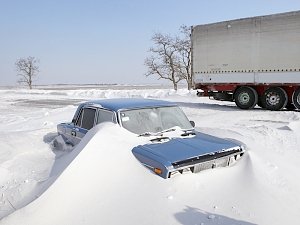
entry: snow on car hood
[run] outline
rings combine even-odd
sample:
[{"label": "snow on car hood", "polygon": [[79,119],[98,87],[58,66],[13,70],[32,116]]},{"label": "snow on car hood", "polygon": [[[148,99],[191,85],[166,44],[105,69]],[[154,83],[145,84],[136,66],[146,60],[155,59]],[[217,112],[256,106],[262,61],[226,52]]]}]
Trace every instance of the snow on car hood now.
[{"label": "snow on car hood", "polygon": [[178,137],[176,138],[172,138],[168,141],[163,141],[160,143],[154,143],[150,144],[140,145],[132,149],[133,153],[135,152],[146,151],[157,156],[158,156],[171,163],[174,162],[179,161],[197,156],[224,151],[240,146],[240,145],[232,141],[227,140],[208,135],[200,132],[196,132],[192,137],[182,138]]}]

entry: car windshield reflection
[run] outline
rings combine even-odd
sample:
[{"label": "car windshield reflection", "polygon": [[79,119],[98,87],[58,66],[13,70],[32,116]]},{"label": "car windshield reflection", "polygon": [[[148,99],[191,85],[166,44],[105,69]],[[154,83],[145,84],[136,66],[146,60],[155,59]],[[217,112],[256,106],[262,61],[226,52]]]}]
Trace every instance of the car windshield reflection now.
[{"label": "car windshield reflection", "polygon": [[142,136],[145,136],[162,132],[162,131],[166,131],[172,128],[177,127],[183,130],[189,130],[193,128],[186,116],[180,108],[176,106],[171,106],[167,107],[162,107],[148,108],[129,110],[125,110],[120,112],[120,120],[123,127],[129,131]]}]

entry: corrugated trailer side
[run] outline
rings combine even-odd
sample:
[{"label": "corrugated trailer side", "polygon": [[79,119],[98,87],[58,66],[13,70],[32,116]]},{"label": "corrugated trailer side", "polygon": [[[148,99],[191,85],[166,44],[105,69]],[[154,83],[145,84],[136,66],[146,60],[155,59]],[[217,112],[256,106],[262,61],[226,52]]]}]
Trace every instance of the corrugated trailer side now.
[{"label": "corrugated trailer side", "polygon": [[[194,80],[195,88],[203,89],[206,95],[210,94],[223,100],[235,100],[237,104],[240,108],[253,108],[257,103],[263,107],[274,110],[280,109],[290,105],[300,108],[300,99],[296,96],[300,83],[300,11],[256,17],[221,22],[212,24],[200,25],[193,27],[192,32],[192,69]],[[246,92],[242,91],[242,97],[237,96],[235,93],[241,86]],[[269,88],[273,88],[272,93],[266,92]],[[280,99],[283,103],[275,105]],[[252,103],[248,103],[251,99]]]}]

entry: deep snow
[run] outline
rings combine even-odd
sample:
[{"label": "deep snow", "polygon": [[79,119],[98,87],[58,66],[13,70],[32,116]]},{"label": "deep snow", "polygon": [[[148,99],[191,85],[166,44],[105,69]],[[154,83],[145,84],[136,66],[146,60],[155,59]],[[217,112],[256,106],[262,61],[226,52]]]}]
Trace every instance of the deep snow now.
[{"label": "deep snow", "polygon": [[[236,224],[248,225],[257,224],[297,224],[300,207],[300,176],[298,172],[300,167],[300,117],[299,112],[291,111],[272,112],[257,108],[245,111],[237,109],[233,102],[222,102],[196,97],[195,91],[189,92],[181,88],[178,92],[168,89],[153,87],[91,87],[53,86],[30,91],[22,89],[0,89],[0,216],[3,217],[10,213],[16,211],[1,220],[0,224],[114,224],[223,224],[227,225]],[[188,173],[165,180],[153,174],[141,165],[132,155],[131,150],[135,145],[147,142],[147,138],[139,138],[113,124],[103,124],[90,131],[83,141],[73,150],[57,151],[51,149],[51,141],[56,135],[56,124],[71,119],[78,103],[86,100],[113,97],[135,97],[158,98],[177,102],[182,108],[190,119],[195,121],[197,130],[221,137],[237,139],[246,144],[248,149],[244,158],[232,167],[215,169],[195,174]],[[33,202],[21,209],[32,200]]]}]

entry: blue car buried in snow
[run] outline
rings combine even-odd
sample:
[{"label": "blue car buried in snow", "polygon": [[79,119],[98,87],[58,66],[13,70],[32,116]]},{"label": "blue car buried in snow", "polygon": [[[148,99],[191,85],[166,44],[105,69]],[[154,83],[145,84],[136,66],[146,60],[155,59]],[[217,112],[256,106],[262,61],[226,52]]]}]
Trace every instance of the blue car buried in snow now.
[{"label": "blue car buried in snow", "polygon": [[199,132],[194,129],[195,125],[193,121],[189,121],[184,113],[177,104],[165,101],[150,99],[144,99],[125,98],[121,99],[106,99],[87,102],[79,105],[71,123],[62,123],[57,126],[58,134],[60,134],[66,143],[73,145],[78,144],[88,131],[96,125],[105,122],[112,122],[118,124],[122,128],[127,130],[135,134],[139,137],[149,137],[149,144],[140,145],[132,149],[133,155],[145,166],[163,178],[169,178],[174,174],[189,171],[194,173],[213,168],[230,166],[243,156],[245,151],[243,146],[238,142],[231,140],[223,139]]}]

